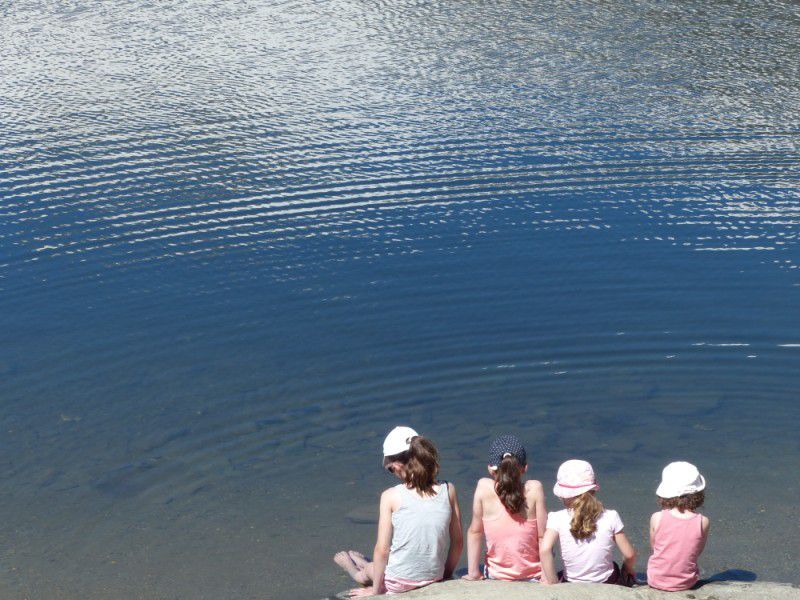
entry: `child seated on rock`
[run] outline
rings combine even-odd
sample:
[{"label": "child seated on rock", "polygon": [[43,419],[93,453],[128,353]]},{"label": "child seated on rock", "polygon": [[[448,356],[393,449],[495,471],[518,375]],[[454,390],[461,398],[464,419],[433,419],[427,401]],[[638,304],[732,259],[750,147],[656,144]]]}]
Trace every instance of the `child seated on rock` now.
[{"label": "child seated on rock", "polygon": [[383,467],[402,482],[384,491],[380,500],[378,531],[372,562],[367,561],[361,554],[353,551],[341,551],[333,559],[356,581],[366,587],[350,590],[349,596],[367,596],[408,591],[451,577],[460,557],[463,544],[460,511],[454,486],[444,481],[437,480],[439,466],[437,449],[431,441],[419,435],[410,427],[396,427],[387,436],[383,445]]},{"label": "child seated on rock", "polygon": [[[635,568],[636,552],[623,530],[623,524],[617,511],[605,509],[594,493],[599,489],[591,464],[582,460],[568,460],[559,467],[554,493],[565,503],[565,510],[550,513],[547,518],[547,527],[540,546],[541,560],[546,580],[542,583],[576,582],[617,584],[629,587],[635,582]],[[559,540],[564,569],[557,577],[554,565],[553,550],[556,540]],[[622,571],[613,560],[613,551],[616,544],[625,559]]]},{"label": "child seated on rock", "polygon": [[699,578],[698,558],[706,544],[711,523],[707,517],[695,511],[703,505],[704,499],[705,480],[696,467],[688,462],[673,462],[663,469],[661,482],[656,491],[662,510],[653,514],[650,521],[650,542],[652,550],[647,569],[648,584],[654,588],[666,591],[678,591],[690,589],[696,584]]},{"label": "child seated on rock", "polygon": [[[547,517],[543,487],[539,481],[532,480],[524,481],[523,477],[528,467],[525,448],[517,438],[511,435],[504,435],[494,440],[489,449],[488,471],[491,477],[479,479],[474,496],[472,522],[468,531],[468,574],[462,578],[469,580],[491,579],[533,581],[539,581],[541,574],[541,567],[539,555],[539,540],[544,531]],[[485,536],[487,549],[483,569],[479,565]]]}]

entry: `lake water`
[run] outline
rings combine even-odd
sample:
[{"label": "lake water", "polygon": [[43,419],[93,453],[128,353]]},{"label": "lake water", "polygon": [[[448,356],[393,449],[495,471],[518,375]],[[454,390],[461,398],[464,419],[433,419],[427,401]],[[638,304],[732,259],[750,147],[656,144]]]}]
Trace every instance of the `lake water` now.
[{"label": "lake water", "polygon": [[337,549],[373,547],[378,493],[393,482],[379,468],[381,438],[395,423],[411,424],[439,444],[445,477],[457,485],[465,515],[492,436],[513,431],[527,443],[532,475],[551,488],[558,463],[576,455],[594,462],[605,503],[619,510],[643,558],[647,555],[645,530],[661,468],[675,458],[695,461],[710,481],[706,509],[714,525],[702,572],[799,583],[800,421],[800,8],[793,2],[442,2],[193,0],[67,2],[16,0],[0,5],[0,515],[0,596],[11,598],[320,598],[349,586],[329,558]]}]

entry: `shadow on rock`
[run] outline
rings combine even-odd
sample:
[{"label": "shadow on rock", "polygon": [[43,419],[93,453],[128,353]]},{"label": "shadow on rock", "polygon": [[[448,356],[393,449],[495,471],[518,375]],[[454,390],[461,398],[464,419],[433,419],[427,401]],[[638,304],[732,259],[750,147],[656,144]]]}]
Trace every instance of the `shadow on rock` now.
[{"label": "shadow on rock", "polygon": [[696,587],[698,588],[708,583],[715,582],[752,582],[758,579],[756,573],[747,570],[739,569],[729,569],[710,576],[709,578],[700,580],[700,581]]}]

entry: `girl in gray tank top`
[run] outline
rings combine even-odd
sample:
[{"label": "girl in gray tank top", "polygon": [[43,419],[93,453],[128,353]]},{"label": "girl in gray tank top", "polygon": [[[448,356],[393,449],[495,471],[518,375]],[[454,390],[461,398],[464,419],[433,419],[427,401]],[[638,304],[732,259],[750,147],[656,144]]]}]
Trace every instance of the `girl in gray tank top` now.
[{"label": "girl in gray tank top", "polygon": [[404,484],[394,486],[400,497],[400,506],[391,516],[393,532],[388,562],[385,573],[385,578],[407,581],[434,581],[442,579],[450,542],[449,528],[451,517],[451,508],[447,482],[438,485],[434,496],[422,496]]},{"label": "girl in gray tank top", "polygon": [[350,596],[362,596],[404,592],[444,579],[450,578],[459,560],[463,544],[460,512],[454,487],[450,483],[437,481],[439,467],[438,454],[434,444],[408,427],[395,427],[384,442],[384,468],[404,482],[384,491],[381,497],[377,540],[372,563],[359,553],[351,550],[337,553],[333,559],[364,587],[350,590]]}]

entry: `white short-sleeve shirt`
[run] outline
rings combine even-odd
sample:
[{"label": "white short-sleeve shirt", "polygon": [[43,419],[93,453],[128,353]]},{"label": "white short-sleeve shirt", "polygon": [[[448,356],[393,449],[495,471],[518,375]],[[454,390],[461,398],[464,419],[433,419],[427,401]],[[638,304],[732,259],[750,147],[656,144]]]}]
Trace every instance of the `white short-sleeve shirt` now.
[{"label": "white short-sleeve shirt", "polygon": [[592,537],[582,540],[575,539],[570,532],[571,511],[565,509],[560,511],[548,513],[547,528],[558,532],[563,563],[567,580],[574,582],[586,582],[603,583],[613,574],[613,551],[615,546],[614,535],[623,530],[623,524],[617,512],[613,510],[604,510],[598,519],[596,532]]}]

